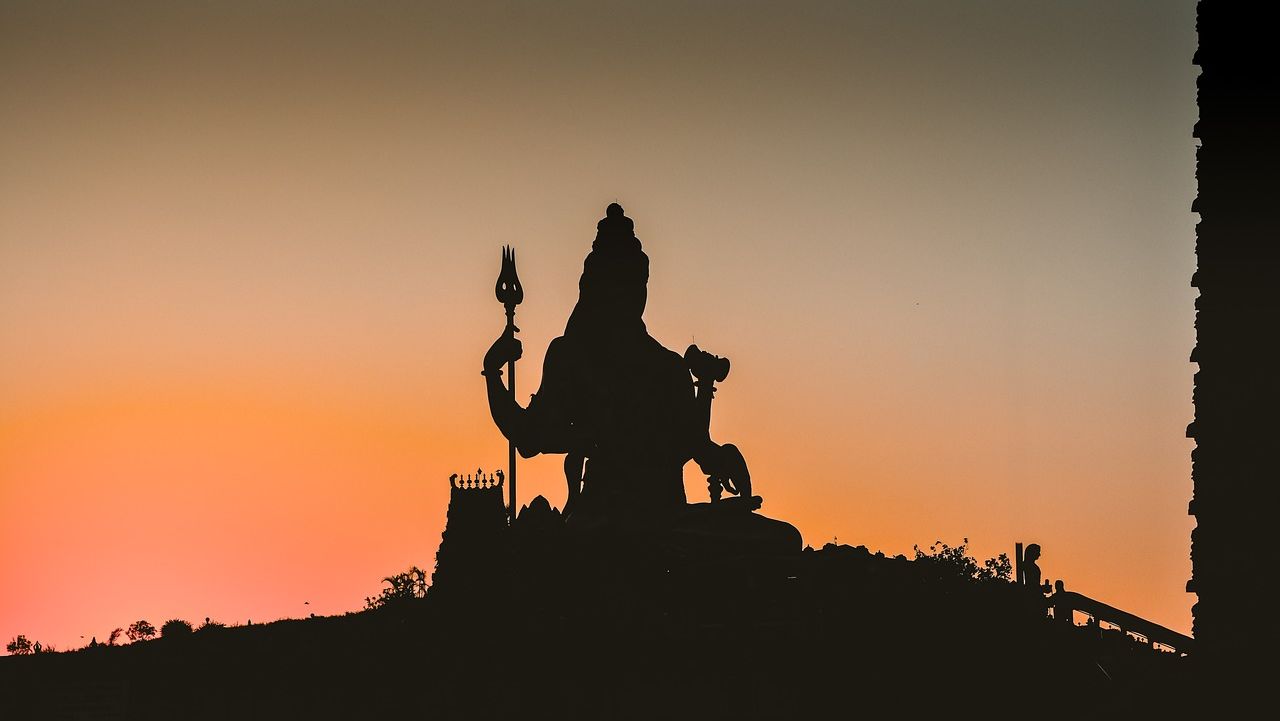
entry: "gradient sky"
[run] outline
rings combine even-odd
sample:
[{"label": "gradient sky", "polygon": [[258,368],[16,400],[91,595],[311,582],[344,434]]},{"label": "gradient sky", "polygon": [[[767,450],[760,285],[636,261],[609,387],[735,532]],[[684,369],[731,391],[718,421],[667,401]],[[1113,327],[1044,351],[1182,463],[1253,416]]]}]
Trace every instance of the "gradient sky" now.
[{"label": "gradient sky", "polygon": [[[576,3],[70,3],[0,2],[0,595],[0,632],[73,647],[138,619],[243,622],[356,610],[390,572],[433,564],[453,473],[505,464],[506,443],[489,421],[479,360],[504,323],[492,291],[502,243],[516,245],[526,298],[517,315],[527,355],[517,368],[522,401],[535,389],[546,344],[564,329],[597,219],[615,198],[625,206],[652,261],[647,322],[655,338],[679,352],[691,341],[734,362],[714,408],[713,436],[744,449],[767,514],[792,521],[814,546],[833,540],[895,553],[968,536],[979,559],[1034,541],[1042,544],[1045,577],[1184,632],[1190,629],[1189,497],[1194,243],[1194,13],[1193,2],[608,3]],[[522,463],[520,494],[564,502],[559,456]],[[685,473],[691,498],[706,493],[692,463]]]}]

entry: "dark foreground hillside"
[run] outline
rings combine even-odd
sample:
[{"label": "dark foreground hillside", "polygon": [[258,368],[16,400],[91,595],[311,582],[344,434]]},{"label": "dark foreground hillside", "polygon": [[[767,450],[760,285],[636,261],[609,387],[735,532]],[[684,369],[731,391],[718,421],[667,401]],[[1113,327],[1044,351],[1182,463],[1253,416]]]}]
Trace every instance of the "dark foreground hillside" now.
[{"label": "dark foreground hillside", "polygon": [[754,568],[584,569],[543,584],[544,574],[505,581],[505,592],[491,584],[345,616],[201,630],[189,636],[71,652],[0,658],[0,716],[7,718],[159,719],[586,718],[855,718],[871,714],[902,718],[941,716],[1055,718],[1179,717],[1190,709],[1193,674],[1189,659],[1151,650],[1121,635],[1053,624],[1022,589],[1009,583],[958,578],[931,564],[870,555],[862,549],[832,547]]}]

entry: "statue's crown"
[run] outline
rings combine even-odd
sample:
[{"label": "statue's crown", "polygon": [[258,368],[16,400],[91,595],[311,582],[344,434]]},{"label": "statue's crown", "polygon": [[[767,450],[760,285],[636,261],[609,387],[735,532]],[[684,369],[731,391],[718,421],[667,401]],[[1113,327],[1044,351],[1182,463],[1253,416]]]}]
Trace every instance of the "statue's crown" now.
[{"label": "statue's crown", "polygon": [[606,217],[600,220],[597,225],[597,235],[593,245],[593,250],[608,249],[612,249],[616,247],[623,249],[640,249],[640,242],[634,233],[634,221],[625,215],[623,207],[616,202],[609,205],[606,210]]}]

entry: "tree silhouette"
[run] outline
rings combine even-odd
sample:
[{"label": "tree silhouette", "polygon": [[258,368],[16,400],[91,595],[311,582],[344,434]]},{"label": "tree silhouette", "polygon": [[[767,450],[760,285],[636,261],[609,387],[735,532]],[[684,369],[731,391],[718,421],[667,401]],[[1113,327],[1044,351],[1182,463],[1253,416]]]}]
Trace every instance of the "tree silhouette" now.
[{"label": "tree silhouette", "polygon": [[6,645],[7,652],[13,655],[29,655],[33,653],[33,643],[23,635],[19,635]]},{"label": "tree silhouette", "polygon": [[366,608],[371,610],[399,604],[409,600],[425,598],[428,586],[425,571],[413,566],[407,571],[384,578],[384,582],[390,584],[390,588],[383,588],[378,597],[366,597],[365,602]]},{"label": "tree silhouette", "polygon": [[132,643],[141,640],[147,640],[155,636],[157,631],[155,627],[145,620],[140,620],[130,625],[126,631],[126,635]]},{"label": "tree silhouette", "polygon": [[986,559],[983,563],[983,568],[978,570],[975,576],[978,580],[996,580],[1008,582],[1012,581],[1012,563],[1007,554],[1001,553],[997,557]]},{"label": "tree silhouette", "polygon": [[124,628],[117,627],[108,635],[107,646],[116,646],[121,635],[124,632]]},{"label": "tree silhouette", "polygon": [[964,538],[960,545],[953,547],[939,540],[929,546],[930,553],[926,554],[918,546],[913,546],[915,553],[915,560],[934,569],[939,576],[985,581],[996,580],[1010,582],[1012,575],[1012,564],[1006,553],[986,560],[980,565],[974,557],[967,554],[968,539]]}]

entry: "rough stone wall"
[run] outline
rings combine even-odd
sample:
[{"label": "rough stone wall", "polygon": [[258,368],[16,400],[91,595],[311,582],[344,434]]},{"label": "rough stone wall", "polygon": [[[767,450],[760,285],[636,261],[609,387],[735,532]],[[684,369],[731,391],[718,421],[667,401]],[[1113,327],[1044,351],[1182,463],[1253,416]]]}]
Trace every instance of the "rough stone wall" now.
[{"label": "rough stone wall", "polygon": [[1199,597],[1192,611],[1198,652],[1206,661],[1229,664],[1247,658],[1257,643],[1276,639],[1277,615],[1270,589],[1276,570],[1274,550],[1280,525],[1276,486],[1280,485],[1280,434],[1277,430],[1280,323],[1280,197],[1275,192],[1280,124],[1280,95],[1271,56],[1276,52],[1275,29],[1260,6],[1209,1],[1198,4],[1199,48],[1193,60],[1202,70],[1198,80],[1199,121],[1196,125],[1198,197],[1192,208],[1200,214],[1196,247],[1198,267],[1191,284],[1200,290],[1196,305],[1194,420],[1186,432],[1197,444],[1192,452],[1194,489],[1189,511],[1197,518],[1191,545],[1193,576],[1187,587]]}]

